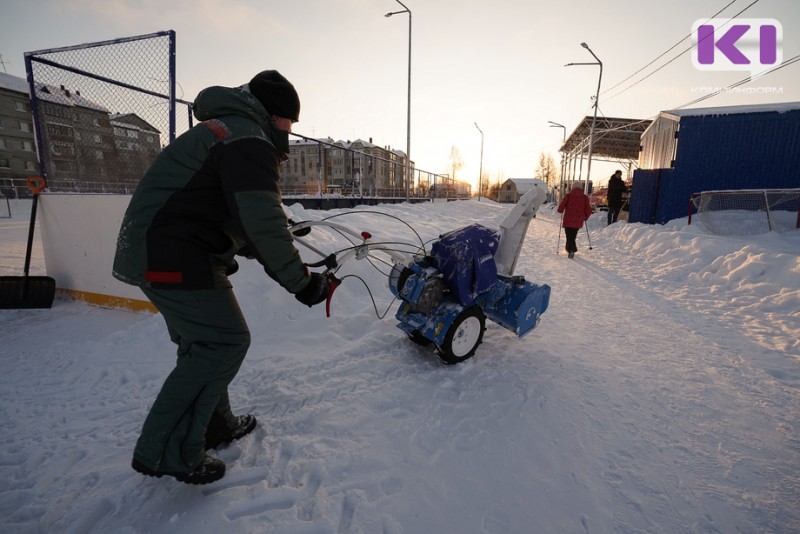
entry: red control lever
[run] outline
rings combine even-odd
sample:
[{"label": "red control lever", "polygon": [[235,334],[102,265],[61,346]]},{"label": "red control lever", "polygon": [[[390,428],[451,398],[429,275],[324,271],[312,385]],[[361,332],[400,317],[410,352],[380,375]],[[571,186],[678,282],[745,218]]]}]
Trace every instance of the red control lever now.
[{"label": "red control lever", "polygon": [[331,273],[328,278],[329,291],[326,300],[326,317],[330,319],[330,306],[333,295],[337,287],[341,284],[341,280],[337,278]]}]

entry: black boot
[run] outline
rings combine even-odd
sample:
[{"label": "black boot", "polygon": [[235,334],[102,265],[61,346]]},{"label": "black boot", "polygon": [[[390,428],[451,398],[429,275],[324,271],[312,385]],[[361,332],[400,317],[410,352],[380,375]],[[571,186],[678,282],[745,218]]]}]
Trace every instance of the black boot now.
[{"label": "black boot", "polygon": [[225,471],[225,464],[221,461],[210,456],[206,455],[200,465],[190,472],[173,472],[154,470],[149,468],[134,458],[131,465],[134,470],[144,475],[159,478],[165,475],[174,477],[177,480],[189,484],[206,484],[211,483],[223,478]]},{"label": "black boot", "polygon": [[235,417],[235,426],[231,429],[227,429],[223,431],[212,432],[208,432],[206,436],[206,450],[215,449],[232,441],[237,440],[253,431],[257,424],[255,416],[251,414],[244,415]]}]

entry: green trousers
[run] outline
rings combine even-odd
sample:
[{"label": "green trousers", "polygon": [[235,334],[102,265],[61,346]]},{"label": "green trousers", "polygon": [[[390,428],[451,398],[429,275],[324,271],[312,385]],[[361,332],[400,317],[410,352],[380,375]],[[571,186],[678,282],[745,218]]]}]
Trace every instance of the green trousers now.
[{"label": "green trousers", "polygon": [[234,427],[234,418],[229,404],[227,387],[239,370],[250,344],[250,335],[247,325],[231,288],[186,291],[143,288],[145,294],[161,313],[166,323],[171,340],[178,345],[176,366],[166,379],[146,418],[134,451],[134,458],[151,469],[172,472],[185,472],[194,470],[205,458],[205,440],[207,433],[223,432]]}]

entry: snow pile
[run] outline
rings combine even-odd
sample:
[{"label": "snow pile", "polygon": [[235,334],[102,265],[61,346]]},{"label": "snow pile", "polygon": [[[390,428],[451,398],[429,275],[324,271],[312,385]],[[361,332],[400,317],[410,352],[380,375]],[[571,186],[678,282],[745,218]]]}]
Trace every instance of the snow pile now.
[{"label": "snow pile", "polygon": [[[799,487],[800,441],[800,231],[741,238],[709,236],[700,226],[677,220],[663,227],[620,223],[605,228],[603,213],[590,219],[591,251],[581,230],[576,260],[566,259],[556,213],[548,206],[532,223],[515,273],[552,287],[552,299],[540,325],[522,340],[491,322],[475,357],[457,366],[443,366],[430,352],[410,343],[394,325],[394,307],[382,263],[350,262],[339,274],[352,274],[336,292],[329,320],[321,307],[305,308],[270,281],[255,262],[245,262],[232,280],[254,336],[250,352],[230,391],[234,410],[255,413],[261,423],[254,433],[217,453],[229,468],[221,482],[197,487],[139,476],[129,468],[131,450],[149,405],[175,361],[161,317],[138,315],[58,300],[52,310],[0,310],[0,387],[3,437],[0,452],[0,515],[6,532],[269,532],[294,534],[464,532],[497,533],[560,532],[800,532]],[[442,233],[477,222],[495,228],[511,207],[483,201],[387,206],[328,212],[288,208],[296,221],[346,213],[338,221],[383,239],[425,244]],[[0,219],[0,274],[20,275],[28,230],[24,205],[12,219]],[[343,245],[340,236],[313,230],[314,245],[325,251]],[[36,244],[32,274],[42,273],[41,248]],[[307,250],[300,250],[308,262],[318,259]]]}]

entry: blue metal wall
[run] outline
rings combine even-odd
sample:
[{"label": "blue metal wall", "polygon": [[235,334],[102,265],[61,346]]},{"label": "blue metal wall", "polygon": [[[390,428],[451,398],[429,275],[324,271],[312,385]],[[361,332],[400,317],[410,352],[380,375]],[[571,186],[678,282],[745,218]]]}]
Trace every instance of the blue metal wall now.
[{"label": "blue metal wall", "polygon": [[635,170],[633,185],[630,201],[628,222],[640,222],[650,224],[655,222],[657,204],[662,174],[671,174],[671,169],[651,169],[647,170]]},{"label": "blue metal wall", "polygon": [[[709,190],[734,189],[800,188],[800,110],[782,112],[762,112],[709,116],[681,116],[676,158],[673,170],[637,170],[634,175],[629,221],[662,223],[687,215],[689,198],[692,193]],[[641,189],[643,198],[637,198]]]}]

